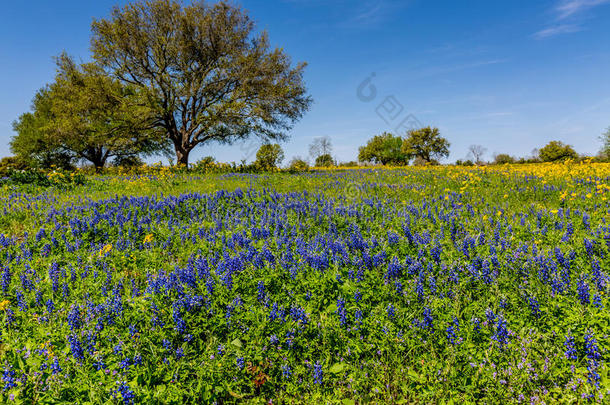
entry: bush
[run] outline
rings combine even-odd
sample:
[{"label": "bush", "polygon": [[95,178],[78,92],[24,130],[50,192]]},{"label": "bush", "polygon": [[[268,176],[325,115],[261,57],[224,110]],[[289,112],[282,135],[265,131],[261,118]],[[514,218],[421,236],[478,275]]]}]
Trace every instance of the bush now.
[{"label": "bush", "polygon": [[544,147],[540,149],[539,154],[539,158],[544,162],[551,162],[564,160],[571,159],[577,159],[578,155],[575,151],[571,145],[567,145],[560,141],[551,141]]},{"label": "bush", "polygon": [[416,166],[436,166],[441,164],[438,160],[434,159],[426,160],[428,159],[418,156],[414,158],[413,165]]},{"label": "bush", "polygon": [[69,172],[65,171],[57,170],[47,173],[40,169],[28,169],[26,170],[12,170],[8,173],[7,180],[12,184],[21,185],[25,185],[29,184],[44,187],[54,186],[62,188],[68,188],[75,185],[83,185],[86,181],[85,173],[73,171]]},{"label": "bush", "polygon": [[507,154],[499,154],[495,156],[494,160],[494,164],[511,164],[515,163],[515,158]]},{"label": "bush", "polygon": [[12,171],[17,170],[25,170],[29,168],[29,166],[23,160],[18,157],[14,156],[6,157],[0,159],[0,177],[8,177]]},{"label": "bush", "polygon": [[300,158],[296,157],[290,161],[288,168],[288,171],[292,173],[296,173],[308,171],[309,169],[309,164],[304,160]]},{"label": "bush", "polygon": [[318,167],[329,167],[334,165],[334,161],[331,155],[329,154],[325,154],[318,156],[315,161],[315,166]]}]

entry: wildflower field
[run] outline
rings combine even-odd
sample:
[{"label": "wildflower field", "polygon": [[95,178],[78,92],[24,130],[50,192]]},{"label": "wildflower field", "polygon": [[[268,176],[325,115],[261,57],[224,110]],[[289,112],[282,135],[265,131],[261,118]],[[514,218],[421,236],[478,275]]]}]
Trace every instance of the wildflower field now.
[{"label": "wildflower field", "polygon": [[608,368],[610,237],[610,164],[542,164],[513,166],[408,168],[312,171],[304,173],[234,174],[171,173],[160,169],[137,175],[89,176],[84,183],[70,187],[0,184],[1,403],[231,403],[235,402],[274,403],[602,403],[610,399]]}]

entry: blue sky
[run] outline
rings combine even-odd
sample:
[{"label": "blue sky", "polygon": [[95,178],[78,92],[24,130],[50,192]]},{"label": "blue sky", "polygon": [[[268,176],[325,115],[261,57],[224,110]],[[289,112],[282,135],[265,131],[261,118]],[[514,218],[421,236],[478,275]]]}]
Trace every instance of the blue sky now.
[{"label": "blue sky", "polygon": [[[479,1],[369,0],[312,0],[256,1],[245,0],[236,3],[247,9],[259,28],[267,30],[273,44],[283,48],[294,60],[308,62],[305,79],[315,102],[312,108],[291,132],[291,140],[283,144],[287,160],[296,155],[308,157],[308,145],[316,137],[329,136],[333,143],[335,156],[341,161],[354,160],[359,146],[374,135],[418,124],[438,126],[452,144],[449,161],[465,158],[469,144],[480,144],[488,149],[486,158],[501,152],[524,156],[551,140],[560,140],[573,145],[579,153],[595,154],[600,148],[599,136],[610,124],[610,0]],[[28,109],[35,91],[54,78],[54,64],[52,58],[63,50],[83,60],[89,60],[90,23],[92,19],[107,16],[115,1],[59,1],[12,1],[3,5],[0,25],[0,156],[10,155],[8,143],[12,135],[11,122]],[[204,155],[211,155],[222,161],[237,161],[252,156],[250,143],[231,146],[205,145],[192,153],[191,162]]]}]

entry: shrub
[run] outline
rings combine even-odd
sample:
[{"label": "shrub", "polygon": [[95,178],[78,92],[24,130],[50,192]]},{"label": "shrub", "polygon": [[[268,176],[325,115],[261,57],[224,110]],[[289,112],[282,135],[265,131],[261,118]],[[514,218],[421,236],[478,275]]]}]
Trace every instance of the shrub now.
[{"label": "shrub", "polygon": [[569,159],[577,159],[578,155],[575,151],[571,145],[567,145],[560,141],[551,141],[544,147],[540,149],[539,154],[539,158],[544,162],[551,162],[564,160]]},{"label": "shrub", "polygon": [[510,164],[515,163],[515,158],[507,154],[499,154],[495,156],[494,160],[494,164]]},{"label": "shrub", "polygon": [[288,172],[295,173],[308,171],[309,167],[309,164],[304,160],[300,158],[296,157],[290,161],[288,168]]},{"label": "shrub", "polygon": [[331,155],[329,154],[325,154],[318,156],[315,161],[315,166],[318,167],[329,167],[334,165],[334,161]]}]

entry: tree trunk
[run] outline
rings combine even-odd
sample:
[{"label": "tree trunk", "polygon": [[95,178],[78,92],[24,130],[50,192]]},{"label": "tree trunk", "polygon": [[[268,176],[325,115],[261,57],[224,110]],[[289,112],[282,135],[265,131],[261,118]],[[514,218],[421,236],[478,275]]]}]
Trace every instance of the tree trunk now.
[{"label": "tree trunk", "polygon": [[93,162],[95,169],[96,173],[100,173],[102,170],[104,166],[104,162],[100,160],[96,160]]},{"label": "tree trunk", "polygon": [[175,143],[175,148],[177,163],[179,165],[184,165],[188,170],[188,163],[190,150],[186,148],[182,147],[182,145],[178,143]]}]

